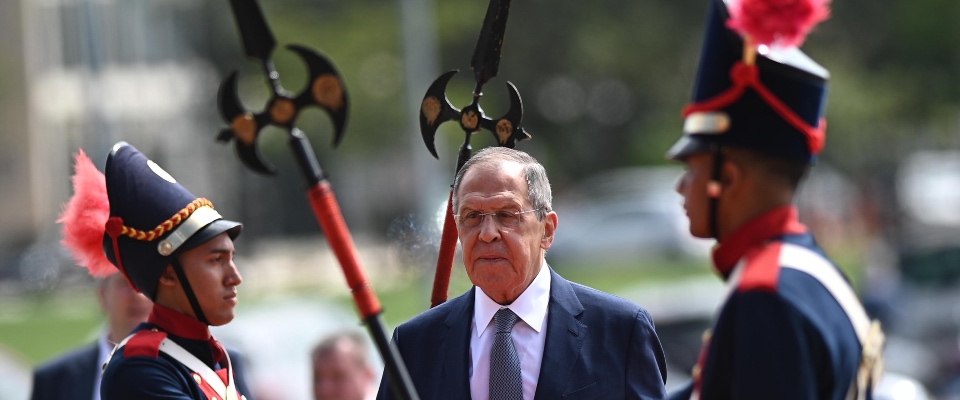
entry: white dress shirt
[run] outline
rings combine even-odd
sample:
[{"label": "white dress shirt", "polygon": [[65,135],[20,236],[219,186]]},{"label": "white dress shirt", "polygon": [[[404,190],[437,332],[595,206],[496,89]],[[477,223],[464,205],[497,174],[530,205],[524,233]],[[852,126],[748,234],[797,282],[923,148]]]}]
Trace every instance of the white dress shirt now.
[{"label": "white dress shirt", "polygon": [[100,386],[103,369],[103,365],[108,361],[108,358],[114,347],[115,346],[108,341],[108,333],[104,332],[98,340],[99,347],[97,369],[95,373],[95,380],[93,388],[93,400],[101,400],[100,391]]},{"label": "white dress shirt", "polygon": [[473,399],[489,399],[489,383],[490,353],[496,331],[492,321],[495,313],[502,308],[509,308],[520,317],[512,332],[512,337],[520,361],[523,386],[523,399],[532,400],[536,391],[545,343],[546,333],[546,324],[551,282],[551,277],[548,266],[543,263],[538,274],[524,292],[511,305],[503,306],[495,302],[480,288],[476,288],[474,311],[474,318],[471,325],[470,348],[471,359],[470,380],[471,395]]}]

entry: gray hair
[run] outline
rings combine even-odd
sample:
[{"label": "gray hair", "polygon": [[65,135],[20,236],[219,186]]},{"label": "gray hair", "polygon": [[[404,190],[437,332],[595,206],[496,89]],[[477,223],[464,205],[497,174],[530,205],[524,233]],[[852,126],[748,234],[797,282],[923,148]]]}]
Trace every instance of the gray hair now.
[{"label": "gray hair", "polygon": [[349,330],[335,332],[323,338],[312,348],[310,353],[311,359],[311,363],[315,363],[317,358],[321,355],[335,350],[340,342],[348,342],[351,346],[351,357],[361,365],[367,368],[372,368],[371,362],[369,356],[369,351],[365,336],[360,332]]},{"label": "gray hair", "polygon": [[467,161],[456,175],[453,187],[453,207],[456,211],[459,205],[458,192],[463,179],[468,170],[477,165],[497,165],[504,162],[515,162],[521,165],[528,191],[528,199],[534,209],[540,210],[536,212],[538,220],[543,220],[548,212],[552,211],[552,194],[550,184],[543,166],[534,158],[525,152],[505,147],[488,147],[479,151]]}]

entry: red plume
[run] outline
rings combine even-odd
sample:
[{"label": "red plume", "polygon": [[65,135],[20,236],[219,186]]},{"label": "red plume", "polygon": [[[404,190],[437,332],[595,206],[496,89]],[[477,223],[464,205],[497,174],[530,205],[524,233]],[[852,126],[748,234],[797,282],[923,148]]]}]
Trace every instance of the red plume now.
[{"label": "red plume", "polygon": [[103,239],[105,231],[105,225],[109,217],[109,203],[104,176],[94,165],[81,149],[75,156],[75,173],[72,179],[74,195],[65,206],[58,222],[63,224],[61,242],[72,254],[75,261],[81,266],[87,269],[92,276],[100,278],[108,276],[120,271],[105,257],[103,250]]},{"label": "red plume", "polygon": [[828,5],[830,0],[738,0],[731,4],[730,11],[731,19],[727,22],[727,26],[744,36],[749,36],[758,45],[767,45],[774,44],[799,47],[816,24],[825,20],[829,17],[830,11]]}]

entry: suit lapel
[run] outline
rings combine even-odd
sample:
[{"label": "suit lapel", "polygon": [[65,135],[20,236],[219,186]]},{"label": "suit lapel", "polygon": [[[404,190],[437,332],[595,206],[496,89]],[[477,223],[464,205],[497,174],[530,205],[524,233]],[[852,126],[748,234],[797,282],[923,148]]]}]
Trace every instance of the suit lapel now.
[{"label": "suit lapel", "polygon": [[551,277],[550,300],[548,307],[546,340],[542,362],[535,399],[560,399],[572,383],[571,373],[577,362],[582,362],[579,358],[587,327],[578,320],[584,309],[576,295],[571,284],[551,269]]},{"label": "suit lapel", "polygon": [[436,383],[439,389],[437,393],[443,397],[469,399],[470,395],[469,374],[470,356],[469,349],[471,326],[474,305],[475,287],[465,294],[451,301],[456,303],[452,305],[450,312],[444,322],[447,329],[446,333],[442,335],[437,349],[439,353],[442,381]]}]

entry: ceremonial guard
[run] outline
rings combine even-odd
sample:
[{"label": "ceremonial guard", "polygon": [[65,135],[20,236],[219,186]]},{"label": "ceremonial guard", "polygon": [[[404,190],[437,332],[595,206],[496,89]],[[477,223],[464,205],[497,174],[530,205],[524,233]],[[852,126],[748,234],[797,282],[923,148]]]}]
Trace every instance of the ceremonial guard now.
[{"label": "ceremonial guard", "polygon": [[115,347],[103,372],[101,394],[103,399],[187,399],[238,400],[250,395],[247,388],[235,379],[234,366],[221,343],[212,337],[208,327],[226,324],[233,319],[241,277],[234,262],[234,241],[243,225],[222,218],[209,200],[195,197],[159,166],[129,144],[120,141],[109,153],[102,175],[81,151],[77,157],[76,173],[73,178],[75,194],[68,204],[61,220],[64,224],[65,241],[79,262],[95,276],[104,276],[119,269],[131,286],[155,302],[147,321]]},{"label": "ceremonial guard", "polygon": [[727,293],[711,331],[706,332],[691,384],[670,396],[675,399],[868,399],[880,372],[883,336],[878,324],[869,319],[847,279],[816,243],[808,228],[798,221],[798,211],[792,204],[798,185],[824,146],[825,122],[823,118],[828,72],[798,49],[806,33],[829,13],[823,0],[801,0],[773,5],[771,1],[742,0],[726,4],[721,0],[712,0],[692,103],[684,111],[683,137],[668,151],[668,157],[685,163],[687,168],[676,189],[683,195],[692,235],[719,240],[712,255],[714,269],[727,281]]}]

